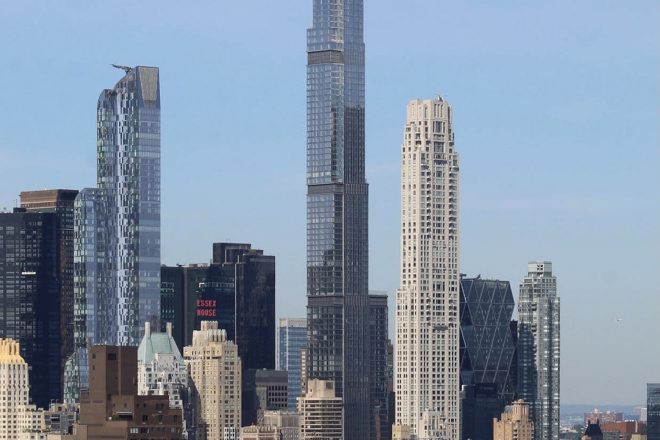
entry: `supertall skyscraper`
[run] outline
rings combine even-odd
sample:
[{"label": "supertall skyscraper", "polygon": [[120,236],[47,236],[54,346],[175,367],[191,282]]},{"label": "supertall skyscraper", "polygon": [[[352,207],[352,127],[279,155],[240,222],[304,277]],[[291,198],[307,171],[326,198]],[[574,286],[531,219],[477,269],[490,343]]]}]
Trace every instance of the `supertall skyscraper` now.
[{"label": "supertall skyscraper", "polygon": [[547,261],[533,261],[528,264],[528,274],[520,284],[518,310],[519,317],[518,332],[518,375],[519,397],[530,404],[530,418],[534,421],[535,440],[559,440],[560,406],[560,302],[557,292],[556,278],[552,273],[552,263]]},{"label": "supertall skyscraper", "polygon": [[433,100],[413,100],[408,104],[402,149],[401,238],[401,286],[397,293],[396,336],[396,425],[410,426],[412,434],[420,438],[438,438],[454,440],[460,439],[459,394],[459,280],[458,180],[459,168],[452,127],[452,110],[446,101],[439,97]]},{"label": "supertall skyscraper", "polygon": [[100,344],[126,346],[138,346],[145,321],[153,328],[159,328],[160,308],[160,92],[158,67],[132,67],[114,66],[124,70],[125,74],[112,89],[102,90],[97,106],[97,188],[83,189],[75,201],[74,266],[74,316],[75,328],[74,343],[76,351],[67,364],[65,375],[65,400],[77,400],[76,390],[87,385],[86,368],[86,350],[91,345]]},{"label": "supertall skyscraper", "polygon": [[344,398],[344,440],[362,440],[371,438],[374,422],[370,400],[369,296],[368,291],[368,187],[365,176],[365,83],[362,0],[313,0],[313,25],[307,32],[307,278],[309,345],[308,358],[308,379],[334,380],[337,396]]}]

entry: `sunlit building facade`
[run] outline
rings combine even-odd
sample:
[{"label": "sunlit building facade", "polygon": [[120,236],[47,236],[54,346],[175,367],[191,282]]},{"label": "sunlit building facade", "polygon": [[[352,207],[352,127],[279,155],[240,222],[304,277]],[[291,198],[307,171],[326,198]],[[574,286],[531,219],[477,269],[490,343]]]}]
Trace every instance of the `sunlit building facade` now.
[{"label": "sunlit building facade", "polygon": [[412,435],[421,438],[441,438],[455,440],[460,439],[459,394],[459,263],[458,180],[459,168],[458,155],[454,147],[454,134],[452,128],[452,109],[446,101],[439,97],[432,100],[414,100],[409,103],[401,153],[402,163],[401,198],[401,259],[400,288],[397,292],[395,378],[396,406],[395,424],[409,427]]},{"label": "sunlit building facade", "polygon": [[343,398],[345,440],[372,439],[376,435],[373,396],[374,389],[373,375],[369,368],[371,352],[370,344],[368,275],[368,186],[365,175],[365,71],[363,29],[363,0],[313,0],[313,25],[307,32],[307,278],[309,345],[307,356],[307,378],[334,381],[337,396]]},{"label": "sunlit building facade", "polygon": [[76,199],[74,221],[74,352],[65,369],[65,401],[77,401],[77,389],[86,385],[85,348],[95,344],[134,346],[139,345],[143,323],[149,321],[154,329],[159,328],[160,312],[160,93],[158,68],[138,66],[134,68],[115,66],[124,70],[125,74],[112,89],[103,90],[98,100],[97,111],[97,188],[83,189]]}]

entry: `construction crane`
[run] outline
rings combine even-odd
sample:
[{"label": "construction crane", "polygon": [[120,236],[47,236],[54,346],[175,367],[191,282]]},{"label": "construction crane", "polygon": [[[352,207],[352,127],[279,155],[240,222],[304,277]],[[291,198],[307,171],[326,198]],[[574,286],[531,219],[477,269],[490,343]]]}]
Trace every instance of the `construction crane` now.
[{"label": "construction crane", "polygon": [[134,69],[131,67],[114,64],[112,64],[112,67],[123,70],[127,73]]}]

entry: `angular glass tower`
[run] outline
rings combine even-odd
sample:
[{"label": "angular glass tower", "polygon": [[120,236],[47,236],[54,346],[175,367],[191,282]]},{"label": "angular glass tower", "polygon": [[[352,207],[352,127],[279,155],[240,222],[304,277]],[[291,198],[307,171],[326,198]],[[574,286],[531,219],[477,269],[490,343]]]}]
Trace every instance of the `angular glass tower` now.
[{"label": "angular glass tower", "polygon": [[507,406],[514,401],[516,393],[516,383],[517,361],[516,355],[517,331],[516,322],[511,320],[515,307],[511,287],[509,281],[462,277],[460,293],[460,381],[462,387],[461,404],[461,439],[493,438],[493,418],[498,418]]},{"label": "angular glass tower", "polygon": [[149,321],[151,328],[159,328],[160,310],[160,93],[158,68],[139,66],[135,68],[116,66],[127,72],[113,88],[102,91],[97,104],[97,188],[83,189],[76,199],[74,209],[74,353],[65,366],[65,402],[76,402],[80,388],[87,386],[86,351],[92,345],[100,344],[126,346],[135,346],[139,344],[144,323]]},{"label": "angular glass tower", "polygon": [[113,88],[104,90],[99,97],[97,108],[97,186],[107,197],[106,215],[110,223],[110,255],[114,264],[113,270],[116,283],[111,306],[107,309],[113,317],[108,340],[102,342],[117,345],[139,345],[144,322],[150,322],[153,328],[159,328],[160,306],[160,103],[159,72],[157,68],[139,66],[135,68],[121,67],[126,73]]},{"label": "angular glass tower", "polygon": [[516,346],[517,334],[513,334],[512,318],[515,306],[510,283],[506,281],[477,278],[461,278],[460,317],[460,329],[461,343],[460,347],[461,385],[496,384],[497,396],[508,404],[513,402],[516,392]]},{"label": "angular glass tower", "polygon": [[519,317],[518,332],[518,379],[519,397],[530,404],[530,418],[534,421],[535,440],[559,440],[560,404],[560,302],[557,292],[556,278],[552,273],[552,263],[548,261],[533,261],[528,264],[528,274],[520,284],[518,310]]},{"label": "angular glass tower", "polygon": [[365,95],[363,21],[363,0],[313,0],[313,25],[307,32],[307,187],[307,280],[309,341],[308,362],[308,379],[334,380],[337,394],[344,399],[344,440],[361,440],[371,438],[370,374],[368,268],[368,187],[365,177]]}]

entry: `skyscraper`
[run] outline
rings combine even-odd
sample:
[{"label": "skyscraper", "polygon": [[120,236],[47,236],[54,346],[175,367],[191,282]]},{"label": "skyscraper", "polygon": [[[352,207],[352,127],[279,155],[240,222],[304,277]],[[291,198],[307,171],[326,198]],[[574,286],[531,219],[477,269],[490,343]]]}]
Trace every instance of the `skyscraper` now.
[{"label": "skyscraper", "polygon": [[556,278],[552,275],[552,263],[548,261],[533,261],[528,264],[528,274],[520,284],[518,308],[519,319],[518,330],[518,377],[519,397],[530,404],[530,416],[534,423],[535,440],[559,440],[560,396],[560,302],[557,292]]},{"label": "skyscraper", "polygon": [[402,149],[401,286],[397,293],[396,336],[396,424],[410,426],[412,434],[422,438],[441,438],[455,440],[460,439],[459,394],[459,283],[458,178],[458,155],[455,150],[451,108],[446,101],[439,97],[433,100],[413,100],[408,104]]},{"label": "skyscraper", "polygon": [[388,295],[369,294],[369,325],[370,333],[369,337],[370,357],[370,398],[371,416],[373,422],[371,436],[371,440],[391,440],[391,430],[392,422],[388,414],[388,399],[389,389],[388,366],[387,362],[388,356]]},{"label": "skyscraper", "polygon": [[138,346],[144,322],[149,322],[154,329],[159,328],[160,310],[160,92],[158,67],[132,67],[114,66],[124,70],[125,74],[112,89],[103,90],[97,103],[97,188],[83,189],[75,200],[74,233],[74,344],[76,351],[67,362],[65,373],[65,400],[75,402],[77,390],[87,382],[85,351],[89,345],[103,344]]},{"label": "skyscraper", "polygon": [[34,402],[41,407],[47,407],[51,400],[61,399],[60,304],[60,291],[58,258],[59,244],[56,213],[28,213],[22,208],[15,208],[13,213],[0,213],[0,338],[10,338],[20,343],[21,354],[29,366],[31,382],[30,396]]},{"label": "skyscraper", "polygon": [[60,319],[60,380],[63,381],[64,367],[67,358],[73,353],[74,339],[74,297],[73,280],[74,262],[73,258],[74,222],[74,201],[78,193],[78,190],[54,189],[50,190],[24,191],[20,193],[20,204],[27,212],[52,213],[56,214],[58,241],[58,276],[60,288],[60,303],[59,307]]},{"label": "skyscraper", "polygon": [[660,383],[649,383],[647,386],[647,440],[660,440]]},{"label": "skyscraper", "polygon": [[363,23],[363,0],[313,0],[313,25],[307,32],[307,250],[307,279],[309,343],[308,358],[308,379],[334,380],[336,395],[343,398],[344,440],[362,440],[370,438],[374,431],[370,395],[369,301],[368,286],[368,187],[365,176],[365,97]]},{"label": "skyscraper", "polygon": [[284,370],[288,372],[288,397],[289,401],[288,406],[291,410],[296,408],[296,400],[301,394],[301,352],[307,345],[307,321],[303,318],[286,318],[279,320],[277,345],[277,363],[276,368],[279,370]]},{"label": "skyscraper", "polygon": [[236,345],[227,339],[227,331],[218,329],[218,323],[211,321],[202,321],[200,331],[194,331],[192,345],[184,348],[184,356],[194,388],[193,401],[194,414],[196,418],[195,425],[198,440],[236,440],[240,434],[241,418],[241,363]]},{"label": "skyscraper", "polygon": [[[513,333],[511,322],[515,306],[511,287],[508,281],[477,278],[461,278],[460,313],[460,325],[461,343],[460,349],[461,385],[495,384],[497,397],[501,398],[506,405],[512,403],[516,394],[516,348],[517,334]],[[498,415],[505,409],[500,408]]]}]

